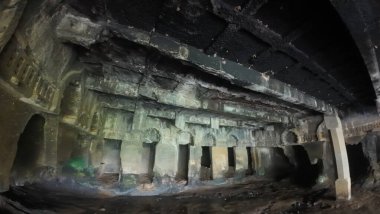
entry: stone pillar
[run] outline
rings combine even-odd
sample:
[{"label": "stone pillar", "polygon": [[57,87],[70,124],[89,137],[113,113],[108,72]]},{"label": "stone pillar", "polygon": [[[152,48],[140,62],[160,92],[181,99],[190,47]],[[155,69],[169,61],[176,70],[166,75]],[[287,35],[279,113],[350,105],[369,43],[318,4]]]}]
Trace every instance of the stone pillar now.
[{"label": "stone pillar", "polygon": [[178,161],[178,146],[167,143],[162,142],[162,143],[157,144],[156,149],[156,155],[154,171],[160,175],[161,176],[167,175],[171,177],[175,177],[177,169]]},{"label": "stone pillar", "polygon": [[121,160],[122,164],[123,174],[141,174],[145,172],[146,174],[147,169],[143,169],[146,167],[145,166],[140,160],[144,159],[143,158],[143,148],[142,143],[141,143],[137,141],[133,141],[129,139],[128,141],[124,141],[122,144],[121,149]]},{"label": "stone pillar", "polygon": [[212,159],[212,171],[213,179],[216,179],[225,178],[225,176],[227,172],[229,167],[228,160],[228,148],[226,147],[212,147],[211,155]]},{"label": "stone pillar", "polygon": [[202,148],[201,146],[190,146],[189,151],[190,149],[189,166],[189,181],[196,181],[200,179],[200,168],[201,164]]},{"label": "stone pillar", "polygon": [[101,164],[102,159],[103,143],[101,139],[97,138],[93,138],[91,142],[89,151],[90,153],[90,159],[89,157],[90,162],[89,163],[91,167],[95,168],[99,168]]},{"label": "stone pillar", "polygon": [[74,154],[73,158],[74,157],[79,158],[82,160],[83,160],[83,169],[85,169],[89,167],[90,146],[91,138],[93,137],[86,134],[78,134],[76,140],[76,145],[72,154]]},{"label": "stone pillar", "polygon": [[246,147],[235,147],[236,167],[236,176],[239,177],[244,177],[246,172],[248,169],[249,168],[248,163],[248,155]]},{"label": "stone pillar", "polygon": [[40,165],[53,167],[55,170],[57,167],[57,162],[58,156],[57,158],[58,146],[58,138],[59,122],[59,118],[56,116],[51,115],[47,115],[45,116],[46,122],[44,129],[45,136],[44,145],[45,151],[44,149],[43,158],[44,162]]},{"label": "stone pillar", "polygon": [[251,153],[252,155],[252,167],[255,175],[256,174],[260,174],[258,173],[261,168],[261,154],[259,152],[259,148],[255,147],[252,147]]},{"label": "stone pillar", "polygon": [[349,200],[351,197],[351,182],[350,175],[349,166],[346,148],[341,122],[340,118],[336,115],[325,115],[324,118],[325,124],[327,128],[330,132],[332,143],[333,143],[335,159],[336,161],[338,179],[335,182],[336,198],[339,199]]}]

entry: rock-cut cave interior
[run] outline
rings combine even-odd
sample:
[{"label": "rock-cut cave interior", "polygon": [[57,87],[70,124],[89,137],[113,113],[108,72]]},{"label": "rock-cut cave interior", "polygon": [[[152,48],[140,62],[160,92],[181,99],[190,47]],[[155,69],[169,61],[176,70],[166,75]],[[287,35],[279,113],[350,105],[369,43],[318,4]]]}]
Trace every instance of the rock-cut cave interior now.
[{"label": "rock-cut cave interior", "polygon": [[380,203],[380,1],[376,0],[0,0],[0,213],[188,213],[379,213]]}]

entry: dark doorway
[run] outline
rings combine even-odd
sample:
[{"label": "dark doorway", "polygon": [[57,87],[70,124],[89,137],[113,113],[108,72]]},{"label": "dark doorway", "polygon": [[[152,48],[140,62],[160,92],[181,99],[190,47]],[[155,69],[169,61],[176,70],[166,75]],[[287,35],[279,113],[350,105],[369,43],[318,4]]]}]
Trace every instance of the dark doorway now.
[{"label": "dark doorway", "polygon": [[235,173],[236,165],[236,159],[235,148],[233,147],[228,147],[228,170],[226,176],[228,178],[233,177]]},{"label": "dark doorway", "polygon": [[148,160],[147,166],[148,165],[147,173],[149,180],[149,182],[152,182],[154,174],[154,167],[155,161],[156,147],[156,143],[154,142],[152,143],[143,143],[143,156],[148,158]]},{"label": "dark doorway", "polygon": [[211,148],[207,146],[203,146],[202,149],[201,166],[204,166],[210,168],[211,166]]},{"label": "dark doorway", "polygon": [[41,155],[43,147],[44,141],[44,131],[45,119],[40,115],[33,115],[27,124],[23,132],[20,136],[17,146],[17,150],[13,166],[12,167],[12,180],[17,179],[22,179],[35,170],[38,166],[38,159]]},{"label": "dark doorway", "polygon": [[359,143],[355,145],[346,145],[347,152],[349,164],[350,171],[350,175],[352,183],[362,183],[368,176],[370,172],[370,163],[366,156],[364,154],[363,150],[362,143]]},{"label": "dark doorway", "polygon": [[236,165],[235,154],[235,148],[233,147],[228,147],[228,159],[229,167],[232,167],[234,170]]},{"label": "dark doorway", "polygon": [[212,178],[212,171],[211,167],[212,163],[211,148],[212,147],[206,146],[202,146],[201,166],[200,177],[201,180],[211,180]]},{"label": "dark doorway", "polygon": [[294,156],[294,157],[296,164],[295,168],[295,172],[292,176],[294,183],[302,187],[310,187],[316,184],[316,181],[320,173],[322,173],[323,168],[322,161],[318,161],[316,164],[312,164],[307,153],[307,152],[303,146],[293,146]]},{"label": "dark doorway", "polygon": [[253,175],[254,173],[254,169],[253,162],[254,160],[252,156],[252,147],[246,147],[247,153],[248,164],[248,168],[246,172],[246,175]]},{"label": "dark doorway", "polygon": [[188,178],[188,173],[189,155],[190,153],[188,144],[184,145],[179,145],[179,152],[178,163],[177,180],[187,180]]}]

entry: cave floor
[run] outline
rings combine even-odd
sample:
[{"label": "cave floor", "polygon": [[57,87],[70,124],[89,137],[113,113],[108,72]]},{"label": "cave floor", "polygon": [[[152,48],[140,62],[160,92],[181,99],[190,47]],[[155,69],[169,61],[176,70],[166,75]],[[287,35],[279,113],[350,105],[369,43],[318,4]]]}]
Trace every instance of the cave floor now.
[{"label": "cave floor", "polygon": [[[47,187],[40,184],[34,184],[21,187],[13,187],[1,196],[0,205],[0,213],[124,213],[346,213],[379,213],[380,205],[380,188],[367,189],[353,186],[353,195],[351,201],[335,201],[333,191],[326,189],[305,189],[297,187],[285,182],[255,181],[256,182],[237,185],[230,185],[183,192],[179,194],[162,196],[124,196],[110,197],[106,193],[96,192],[82,188],[62,189]],[[1,207],[8,207],[8,212]]]}]

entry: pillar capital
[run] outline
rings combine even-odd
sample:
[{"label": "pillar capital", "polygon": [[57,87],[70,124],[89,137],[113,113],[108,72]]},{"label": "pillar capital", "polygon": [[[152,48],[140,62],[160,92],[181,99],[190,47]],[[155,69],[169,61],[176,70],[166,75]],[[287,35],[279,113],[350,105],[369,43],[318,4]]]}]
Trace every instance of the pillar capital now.
[{"label": "pillar capital", "polygon": [[335,115],[324,115],[324,118],[325,124],[327,128],[328,129],[332,129],[341,128],[342,126],[341,121],[337,114],[333,114]]}]

